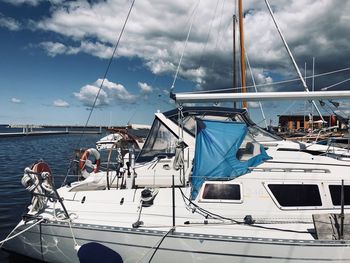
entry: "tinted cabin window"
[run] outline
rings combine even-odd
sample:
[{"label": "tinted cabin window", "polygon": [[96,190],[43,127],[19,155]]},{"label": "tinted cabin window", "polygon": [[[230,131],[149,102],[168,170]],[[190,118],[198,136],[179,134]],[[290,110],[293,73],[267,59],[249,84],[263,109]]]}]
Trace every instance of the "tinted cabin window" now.
[{"label": "tinted cabin window", "polygon": [[293,184],[269,184],[268,186],[270,190],[280,205],[285,207],[316,206],[322,206],[321,198],[320,195],[319,190],[317,185]]},{"label": "tinted cabin window", "polygon": [[240,185],[236,184],[206,184],[203,191],[202,198],[202,199],[221,200],[241,200],[241,196]]},{"label": "tinted cabin window", "polygon": [[[341,205],[341,185],[329,185],[329,188],[332,200],[333,205]],[[344,185],[344,204],[346,205],[350,205],[350,185]]]},{"label": "tinted cabin window", "polygon": [[144,145],[138,157],[137,158],[137,162],[145,162],[150,161],[156,157],[161,155],[164,156],[174,156],[176,147],[177,137],[165,126],[156,118],[151,129]]}]

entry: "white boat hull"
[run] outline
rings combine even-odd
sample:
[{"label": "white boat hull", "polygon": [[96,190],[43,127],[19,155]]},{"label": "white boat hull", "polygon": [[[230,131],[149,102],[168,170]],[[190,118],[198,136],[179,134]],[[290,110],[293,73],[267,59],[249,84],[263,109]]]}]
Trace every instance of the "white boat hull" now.
[{"label": "white boat hull", "polygon": [[[93,225],[73,224],[72,228],[76,241],[80,245],[91,242],[97,242],[119,253],[125,262],[149,262],[155,247],[159,246],[151,262],[233,262],[257,263],[286,262],[292,263],[301,262],[350,262],[350,241],[331,241],[311,240],[275,239],[199,234],[190,234],[182,232],[170,232],[159,245],[159,243],[167,232],[149,229],[122,228]],[[46,223],[36,227],[13,240],[6,243],[5,249],[19,251],[25,255],[33,258],[50,262],[80,262],[74,247],[74,242],[69,225],[65,223]]]},{"label": "white boat hull", "polygon": [[[327,225],[327,233],[323,235],[314,219],[316,215],[332,215],[340,213],[341,207],[337,198],[342,183],[349,194],[350,179],[346,176],[350,173],[350,164],[332,158],[301,151],[285,147],[292,142],[279,142],[274,146],[266,146],[268,153],[272,158],[255,167],[250,167],[246,174],[229,180],[216,179],[204,182],[195,199],[191,199],[193,174],[192,163],[195,153],[195,142],[193,137],[184,131],[183,141],[189,146],[183,150],[183,156],[177,155],[178,159],[183,159],[183,169],[177,169],[172,145],[164,146],[165,138],[174,139],[178,127],[173,121],[158,113],[154,126],[161,125],[161,133],[151,133],[150,141],[156,141],[156,157],[149,161],[141,162],[134,166],[132,174],[125,173],[121,178],[117,177],[110,190],[106,187],[107,171],[101,171],[83,181],[75,182],[58,189],[55,197],[60,203],[48,199],[43,206],[33,211],[33,205],[29,206],[28,218],[36,217],[45,221],[5,244],[5,249],[47,262],[80,262],[75,247],[90,243],[97,243],[109,248],[119,254],[124,262],[243,262],[247,263],[276,262],[350,262],[350,241],[347,220],[344,225],[344,240],[331,240],[340,237],[335,231],[334,225]],[[255,144],[252,150],[247,141],[242,150],[242,161],[245,153],[249,158],[260,148]],[[21,221],[16,232],[26,229],[34,222],[32,221],[24,225]],[[350,205],[347,201],[343,209],[348,221]],[[158,148],[165,146],[164,155],[158,155]],[[116,173],[108,172],[108,178],[116,178]],[[176,227],[174,231],[170,231],[174,219]],[[221,195],[224,191],[233,194],[229,196]],[[62,218],[70,218],[70,224]],[[136,224],[140,224],[140,228],[132,228]],[[321,241],[317,238],[328,238]]]}]

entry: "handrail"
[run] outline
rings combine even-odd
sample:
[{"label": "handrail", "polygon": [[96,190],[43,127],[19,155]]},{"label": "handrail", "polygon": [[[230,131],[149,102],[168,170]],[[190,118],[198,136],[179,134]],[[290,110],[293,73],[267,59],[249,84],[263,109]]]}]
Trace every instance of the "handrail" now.
[{"label": "handrail", "polygon": [[330,170],[328,169],[321,169],[303,168],[265,168],[249,167],[250,172],[251,171],[260,172],[292,172],[314,173],[330,173]]}]

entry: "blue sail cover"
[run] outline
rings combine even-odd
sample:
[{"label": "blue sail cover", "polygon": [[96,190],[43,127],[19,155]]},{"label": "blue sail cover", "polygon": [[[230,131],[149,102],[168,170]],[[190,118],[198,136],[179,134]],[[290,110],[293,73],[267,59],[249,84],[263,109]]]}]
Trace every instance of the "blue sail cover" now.
[{"label": "blue sail cover", "polygon": [[192,178],[192,192],[191,196],[194,200],[198,194],[200,188],[205,180],[229,180],[249,172],[249,167],[254,167],[266,160],[270,158],[261,144],[260,147],[260,153],[246,161],[241,161],[237,159],[236,155],[248,131],[248,129],[245,123],[237,122],[231,122],[204,120],[197,120],[197,130],[194,163],[194,168]]}]

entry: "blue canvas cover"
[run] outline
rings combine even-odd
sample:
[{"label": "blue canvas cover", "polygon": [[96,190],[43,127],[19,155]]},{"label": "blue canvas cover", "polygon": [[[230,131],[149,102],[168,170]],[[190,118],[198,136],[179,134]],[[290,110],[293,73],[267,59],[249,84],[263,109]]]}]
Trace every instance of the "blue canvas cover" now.
[{"label": "blue canvas cover", "polygon": [[191,197],[195,200],[201,186],[205,180],[229,180],[249,172],[249,167],[254,167],[266,160],[270,158],[261,144],[260,147],[260,153],[246,161],[241,161],[237,159],[237,153],[248,131],[248,129],[245,123],[237,122],[231,122],[204,120],[197,120],[197,130],[195,150],[194,167],[192,177],[192,192]]}]

